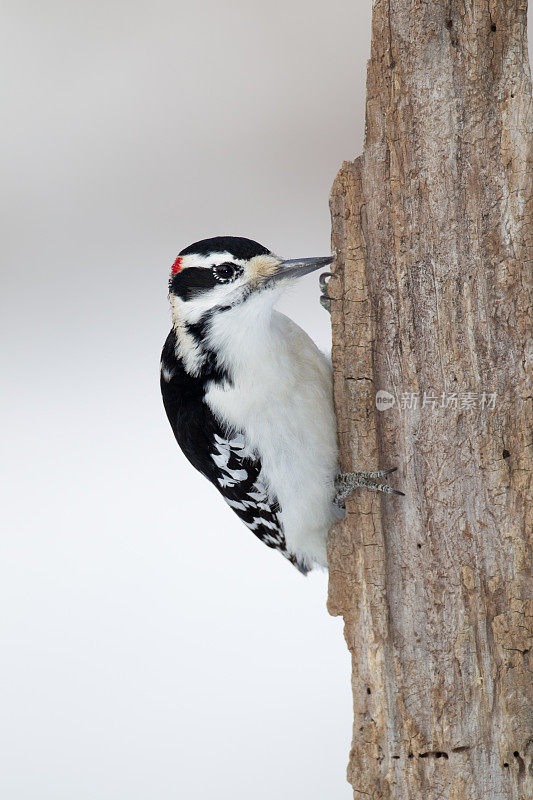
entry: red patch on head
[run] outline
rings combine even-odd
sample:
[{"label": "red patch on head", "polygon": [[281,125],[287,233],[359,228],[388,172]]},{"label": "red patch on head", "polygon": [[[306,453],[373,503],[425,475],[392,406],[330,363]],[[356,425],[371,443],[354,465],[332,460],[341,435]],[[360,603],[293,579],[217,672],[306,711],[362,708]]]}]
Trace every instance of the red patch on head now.
[{"label": "red patch on head", "polygon": [[175,260],[172,266],[171,270],[172,274],[175,274],[179,272],[182,268],[182,257],[178,256]]}]

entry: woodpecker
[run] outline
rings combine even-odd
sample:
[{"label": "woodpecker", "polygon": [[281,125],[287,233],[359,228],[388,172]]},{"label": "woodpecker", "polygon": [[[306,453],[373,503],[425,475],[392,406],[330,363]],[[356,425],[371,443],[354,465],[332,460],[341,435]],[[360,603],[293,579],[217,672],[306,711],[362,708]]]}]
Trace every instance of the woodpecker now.
[{"label": "woodpecker", "polygon": [[[305,332],[290,319],[273,308],[278,298],[297,278],[331,264],[332,257],[284,260],[252,239],[223,236],[198,241],[182,250],[172,265],[169,289],[173,325],[164,345],[161,360],[161,389],[165,410],[176,439],[188,461],[214,485],[245,525],[266,545],[276,549],[304,575],[315,566],[327,567],[326,538],[330,525],[344,514],[344,500],[355,487],[362,486],[390,493],[402,494],[375,480],[395,470],[339,474],[336,423],[333,405],[331,364]],[[328,309],[327,274],[321,278],[322,304]]]}]

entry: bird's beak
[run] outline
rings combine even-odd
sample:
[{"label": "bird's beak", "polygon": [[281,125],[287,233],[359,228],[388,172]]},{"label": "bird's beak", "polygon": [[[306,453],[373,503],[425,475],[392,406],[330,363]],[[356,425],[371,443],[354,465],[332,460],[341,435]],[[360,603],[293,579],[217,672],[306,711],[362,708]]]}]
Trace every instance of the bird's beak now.
[{"label": "bird's beak", "polygon": [[286,260],[279,263],[276,270],[268,279],[268,283],[277,283],[279,280],[297,278],[327,266],[333,262],[333,256],[326,257],[295,259]]}]

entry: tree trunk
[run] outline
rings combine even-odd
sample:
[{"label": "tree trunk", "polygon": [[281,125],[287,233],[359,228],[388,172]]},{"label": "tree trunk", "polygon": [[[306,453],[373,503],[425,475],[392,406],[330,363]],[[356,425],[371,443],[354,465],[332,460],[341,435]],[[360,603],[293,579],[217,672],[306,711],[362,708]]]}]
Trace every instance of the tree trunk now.
[{"label": "tree trunk", "polygon": [[342,167],[332,190],[333,245],[338,257],[331,281],[335,396],[343,472],[399,466],[390,483],[405,492],[405,498],[358,489],[347,501],[347,516],[330,534],[330,613],[344,616],[346,640],[353,660],[354,732],[348,774],[356,796],[397,800],[501,800],[533,798],[531,602],[527,600],[530,571],[528,540],[532,530],[531,382],[526,347],[530,338],[532,209],[530,73],[527,56],[525,0],[421,2],[417,0],[375,0],[368,79],[364,155]]}]

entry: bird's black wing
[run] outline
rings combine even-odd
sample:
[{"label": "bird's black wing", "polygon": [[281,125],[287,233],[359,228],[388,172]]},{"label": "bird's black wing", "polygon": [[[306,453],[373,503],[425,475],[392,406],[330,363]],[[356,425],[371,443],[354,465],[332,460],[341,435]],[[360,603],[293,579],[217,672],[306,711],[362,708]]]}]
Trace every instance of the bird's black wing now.
[{"label": "bird's black wing", "polygon": [[279,551],[304,574],[308,571],[287,549],[283,529],[279,519],[279,505],[261,477],[261,464],[259,458],[247,446],[243,433],[236,431],[224,431],[204,400],[205,381],[214,379],[212,375],[195,377],[188,374],[175,354],[175,335],[173,330],[166,341],[161,360],[161,388],[164,406],[171,426],[179,446],[192,465],[204,475],[217,489],[246,526],[266,545]]}]

